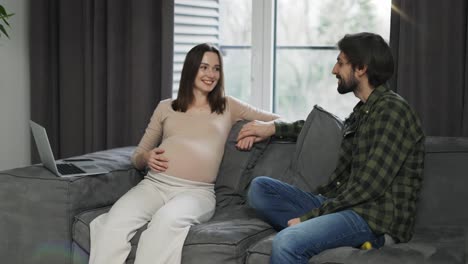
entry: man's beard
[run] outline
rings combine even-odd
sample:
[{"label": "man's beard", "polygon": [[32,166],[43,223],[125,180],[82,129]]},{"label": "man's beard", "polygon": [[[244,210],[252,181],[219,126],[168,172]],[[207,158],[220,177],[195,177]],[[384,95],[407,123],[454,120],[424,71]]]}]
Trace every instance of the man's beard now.
[{"label": "man's beard", "polygon": [[341,82],[339,84],[337,88],[337,90],[340,94],[344,94],[355,91],[357,88],[359,83],[357,79],[352,75],[351,75],[349,80],[348,81],[344,80],[346,79],[340,78]]}]

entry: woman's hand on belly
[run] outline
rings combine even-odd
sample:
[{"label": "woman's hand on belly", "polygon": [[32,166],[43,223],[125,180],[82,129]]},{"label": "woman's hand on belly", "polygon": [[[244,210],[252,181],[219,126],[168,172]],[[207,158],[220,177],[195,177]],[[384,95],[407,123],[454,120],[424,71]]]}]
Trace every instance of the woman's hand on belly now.
[{"label": "woman's hand on belly", "polygon": [[148,151],[146,156],[147,158],[147,166],[152,170],[159,173],[160,172],[165,172],[168,168],[168,164],[169,160],[162,154],[166,151],[165,150],[161,148],[155,148],[149,151]]}]

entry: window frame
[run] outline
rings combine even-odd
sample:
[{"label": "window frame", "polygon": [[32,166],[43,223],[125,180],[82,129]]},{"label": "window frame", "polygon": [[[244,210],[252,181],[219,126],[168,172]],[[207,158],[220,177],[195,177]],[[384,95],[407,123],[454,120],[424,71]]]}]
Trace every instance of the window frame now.
[{"label": "window frame", "polygon": [[275,62],[276,33],[275,26],[276,4],[276,0],[252,0],[252,43],[251,58],[252,62],[251,83],[251,99],[250,103],[254,106],[269,111],[273,111],[274,85],[275,78],[274,74]]}]

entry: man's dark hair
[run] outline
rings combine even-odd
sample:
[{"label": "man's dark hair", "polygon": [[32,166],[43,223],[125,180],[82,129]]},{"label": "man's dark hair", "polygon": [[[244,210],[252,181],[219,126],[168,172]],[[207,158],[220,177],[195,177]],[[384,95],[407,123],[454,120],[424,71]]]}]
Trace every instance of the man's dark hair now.
[{"label": "man's dark hair", "polygon": [[362,32],[364,33],[350,34],[345,35],[338,43],[338,48],[344,53],[354,69],[361,69],[365,66],[367,66],[367,74],[369,82],[374,88],[387,82],[394,73],[394,60],[389,46],[380,35],[366,32]]},{"label": "man's dark hair", "polygon": [[217,54],[220,62],[220,76],[215,87],[208,95],[208,101],[210,105],[211,111],[219,114],[223,113],[226,107],[226,100],[224,92],[224,85],[223,62],[220,51],[214,46],[208,43],[202,43],[192,48],[187,54],[183,65],[179,87],[177,98],[172,103],[172,107],[175,111],[186,112],[189,106],[194,100],[193,88],[194,82],[200,67],[205,52],[213,52]]}]

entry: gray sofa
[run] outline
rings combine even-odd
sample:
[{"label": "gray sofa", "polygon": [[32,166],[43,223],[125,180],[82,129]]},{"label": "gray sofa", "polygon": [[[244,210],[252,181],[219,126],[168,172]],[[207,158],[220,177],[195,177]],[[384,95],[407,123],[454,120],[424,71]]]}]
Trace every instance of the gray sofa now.
[{"label": "gray sofa", "polygon": [[[341,138],[341,121],[319,107],[314,107],[297,141],[292,142],[287,139],[275,139],[257,144],[248,152],[238,151],[235,147],[235,139],[242,123],[235,124],[228,139],[216,184],[217,207],[215,215],[209,222],[192,227],[186,240],[183,251],[183,263],[243,263],[254,264],[268,263],[272,239],[276,233],[271,227],[256,216],[254,211],[245,204],[245,194],[253,177],[264,175],[274,177],[309,190],[326,181],[336,164],[337,153]],[[97,216],[109,210],[110,206],[129,189],[141,180],[144,173],[134,170],[129,162],[133,147],[128,147],[84,155],[93,159],[110,170],[108,174],[88,177],[58,178],[40,166],[32,166],[0,172],[0,234],[4,236],[0,242],[0,258],[2,263],[87,264],[89,247],[89,223]],[[421,193],[414,236],[409,243],[389,245],[377,250],[363,250],[345,247],[325,251],[311,259],[310,263],[468,263],[468,211],[463,201],[468,201],[468,138],[427,137],[423,188]],[[133,263],[136,246],[143,227],[131,241],[133,247],[127,263]]]}]

